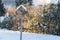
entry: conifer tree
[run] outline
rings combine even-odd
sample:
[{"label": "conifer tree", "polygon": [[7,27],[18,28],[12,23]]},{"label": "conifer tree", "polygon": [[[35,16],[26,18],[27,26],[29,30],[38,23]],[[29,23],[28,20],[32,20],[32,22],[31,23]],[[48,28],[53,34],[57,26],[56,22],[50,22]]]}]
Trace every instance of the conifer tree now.
[{"label": "conifer tree", "polygon": [[16,7],[22,4],[30,3],[28,4],[32,5],[32,0],[15,0],[16,3]]},{"label": "conifer tree", "polygon": [[5,14],[5,10],[3,5],[2,0],[0,0],[0,16],[4,16]]}]

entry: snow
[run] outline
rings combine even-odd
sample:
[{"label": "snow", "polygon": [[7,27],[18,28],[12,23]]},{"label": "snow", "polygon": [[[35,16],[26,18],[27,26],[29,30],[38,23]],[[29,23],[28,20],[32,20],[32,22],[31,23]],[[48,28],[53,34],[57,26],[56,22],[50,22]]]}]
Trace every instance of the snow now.
[{"label": "snow", "polygon": [[[60,37],[58,36],[51,35],[45,34],[39,34],[33,33],[23,32],[22,40],[60,40]],[[20,40],[20,32],[18,31],[4,30],[1,30],[0,28],[0,40]]]},{"label": "snow", "polygon": [[1,16],[0,19],[0,21],[1,23],[6,20],[6,21],[10,20],[8,19],[9,17],[9,13],[6,13],[5,16]]},{"label": "snow", "polygon": [[37,6],[38,5],[42,5],[52,3],[57,4],[58,2],[58,0],[33,0],[33,5]]},{"label": "snow", "polygon": [[21,7],[23,8],[20,10],[24,10],[27,11],[26,7],[23,6],[24,5],[19,5],[16,9],[17,12]]},{"label": "snow", "polygon": [[3,15],[1,18],[0,16],[0,21],[1,23],[4,19]]},{"label": "snow", "polygon": [[11,31],[7,30],[9,31],[5,30],[0,30],[0,40],[20,40],[20,33],[16,31],[14,32],[15,31]]},{"label": "snow", "polygon": [[23,36],[23,40],[29,40],[27,39],[32,40],[60,40],[60,37],[51,35],[43,34],[38,34],[30,33],[32,34],[28,33],[24,33]]}]

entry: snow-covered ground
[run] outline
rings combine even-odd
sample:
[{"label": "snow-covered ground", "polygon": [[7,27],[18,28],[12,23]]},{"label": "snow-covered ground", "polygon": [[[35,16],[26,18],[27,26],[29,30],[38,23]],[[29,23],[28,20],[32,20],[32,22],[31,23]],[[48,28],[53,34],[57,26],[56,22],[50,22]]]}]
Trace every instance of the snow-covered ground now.
[{"label": "snow-covered ground", "polygon": [[[21,40],[60,40],[60,37],[58,36],[49,35],[45,34],[39,34],[31,33],[23,32],[23,36],[22,37],[23,39]],[[20,40],[20,32],[16,31],[3,30],[0,30],[0,40]]]},{"label": "snow-covered ground", "polygon": [[4,30],[0,30],[0,40],[20,40],[20,33],[17,31],[13,32],[15,31]]}]

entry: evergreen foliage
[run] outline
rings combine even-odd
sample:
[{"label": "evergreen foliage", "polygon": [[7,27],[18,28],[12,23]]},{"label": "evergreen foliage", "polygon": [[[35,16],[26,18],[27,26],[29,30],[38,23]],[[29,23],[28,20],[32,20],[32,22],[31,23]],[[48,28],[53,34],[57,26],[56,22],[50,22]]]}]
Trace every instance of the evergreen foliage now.
[{"label": "evergreen foliage", "polygon": [[0,0],[0,16],[4,16],[5,14],[5,10],[3,5],[2,0]]}]

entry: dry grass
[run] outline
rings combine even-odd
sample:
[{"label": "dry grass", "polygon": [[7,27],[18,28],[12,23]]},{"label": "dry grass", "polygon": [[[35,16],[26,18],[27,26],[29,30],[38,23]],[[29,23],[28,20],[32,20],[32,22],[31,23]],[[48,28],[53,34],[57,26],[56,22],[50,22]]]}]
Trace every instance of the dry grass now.
[{"label": "dry grass", "polygon": [[15,12],[16,8],[17,7],[12,6],[14,7],[9,6],[11,7],[6,8],[6,10],[9,14],[10,15],[12,16],[17,14]]},{"label": "dry grass", "polygon": [[28,12],[30,15],[34,15],[40,13],[40,14],[43,13],[43,6],[31,6],[28,4],[26,4],[25,7],[27,8]]}]

